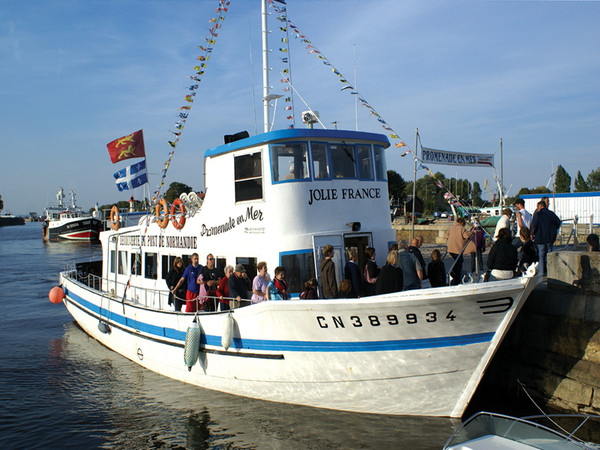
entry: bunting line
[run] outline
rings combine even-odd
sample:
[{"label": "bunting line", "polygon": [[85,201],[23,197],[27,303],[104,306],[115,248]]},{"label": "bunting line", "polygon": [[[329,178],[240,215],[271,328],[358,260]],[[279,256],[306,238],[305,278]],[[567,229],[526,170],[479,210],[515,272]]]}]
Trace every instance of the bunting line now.
[{"label": "bunting line", "polygon": [[306,44],[306,49],[308,54],[314,54],[325,65],[331,68],[331,70],[337,77],[339,82],[344,85],[340,90],[357,96],[358,100],[362,106],[369,110],[372,116],[376,118],[391,139],[398,141],[394,144],[396,148],[405,148],[405,151],[399,156],[403,157],[411,153],[414,157],[435,181],[437,186],[446,191],[445,195],[449,194],[449,201],[452,201],[457,206],[465,207],[460,201],[433,173],[430,169],[425,166],[415,150],[411,149],[409,145],[401,138],[385,120],[354,87],[347,80],[342,74],[315,45],[289,18],[285,9],[275,4],[273,0],[268,0],[275,11],[279,14],[278,18],[281,22],[285,22],[285,28],[291,29],[295,34],[295,38]]},{"label": "bunting line", "polygon": [[205,43],[197,47],[202,53],[197,58],[199,64],[193,67],[195,73],[189,77],[193,82],[188,88],[188,92],[184,97],[185,104],[178,108],[178,112],[176,116],[176,120],[173,125],[176,131],[168,130],[174,136],[173,140],[167,140],[171,150],[161,172],[161,178],[156,190],[152,198],[153,204],[158,201],[161,189],[165,184],[165,179],[170,166],[177,146],[193,105],[197,92],[215,43],[224,20],[230,4],[230,0],[218,0],[218,6],[215,10],[217,16],[212,18],[207,22],[211,25],[208,31],[209,36],[205,37]]}]

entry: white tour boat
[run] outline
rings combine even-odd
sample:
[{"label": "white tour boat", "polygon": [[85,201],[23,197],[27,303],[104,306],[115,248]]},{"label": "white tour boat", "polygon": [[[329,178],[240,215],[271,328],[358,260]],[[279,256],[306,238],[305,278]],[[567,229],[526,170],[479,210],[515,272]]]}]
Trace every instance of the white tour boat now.
[{"label": "white tour boat", "polygon": [[[396,239],[390,224],[385,152],[390,143],[385,135],[364,132],[307,128],[276,130],[242,138],[206,151],[204,161],[206,195],[202,203],[193,195],[183,197],[170,212],[165,204],[158,218],[150,213],[135,226],[110,229],[100,234],[103,251],[103,262],[83,263],[60,274],[61,299],[84,331],[111,349],[150,370],[187,383],[232,394],[271,401],[356,412],[461,417],[498,346],[530,293],[542,278],[532,273],[511,280],[407,291],[362,298],[299,300],[304,281],[318,278],[323,246],[333,245],[337,281],[341,280],[347,249],[356,248],[363,264],[365,247],[375,247],[378,265],[384,264],[388,249]],[[288,301],[245,302],[228,311],[190,313],[176,312],[167,303],[169,293],[164,279],[175,256],[189,256],[196,251],[202,264],[209,253],[214,255],[219,266],[243,264],[251,278],[259,261],[266,261],[271,272],[277,266],[284,266],[293,299]],[[199,340],[192,346],[194,333],[199,333]]]},{"label": "white tour boat", "polygon": [[92,214],[84,212],[81,208],[76,205],[76,195],[74,190],[70,191],[71,203],[70,207],[62,204],[65,197],[63,188],[60,188],[57,194],[58,206],[45,208],[43,227],[43,239],[46,241],[60,241],[64,240],[73,241],[98,241],[100,232],[103,229],[102,222],[97,211]]}]

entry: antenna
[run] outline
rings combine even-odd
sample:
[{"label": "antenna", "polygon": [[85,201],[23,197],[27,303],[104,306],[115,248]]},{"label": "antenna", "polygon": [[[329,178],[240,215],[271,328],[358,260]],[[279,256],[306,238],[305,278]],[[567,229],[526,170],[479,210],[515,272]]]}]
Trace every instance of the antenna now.
[{"label": "antenna", "polygon": [[254,131],[255,135],[258,134],[257,127],[256,99],[255,90],[254,76],[253,69],[252,44],[250,20],[248,20],[249,44],[250,69],[251,73],[251,80],[252,92],[253,104],[254,126]]}]

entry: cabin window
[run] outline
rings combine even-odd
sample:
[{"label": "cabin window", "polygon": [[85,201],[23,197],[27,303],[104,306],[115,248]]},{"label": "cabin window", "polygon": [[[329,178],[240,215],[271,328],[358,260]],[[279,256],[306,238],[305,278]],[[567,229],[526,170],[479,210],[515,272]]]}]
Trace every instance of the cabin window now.
[{"label": "cabin window", "polygon": [[236,265],[241,264],[243,265],[251,282],[258,273],[257,268],[257,258],[247,257],[236,257]]},{"label": "cabin window", "polygon": [[323,143],[312,143],[311,146],[312,160],[314,179],[330,179],[327,145]]},{"label": "cabin window", "polygon": [[357,173],[356,154],[354,145],[340,144],[330,144],[330,150],[332,166],[332,173],[334,178],[357,178]]},{"label": "cabin window", "polygon": [[157,279],[157,261],[158,263],[157,253],[145,253],[144,256],[145,259],[144,262],[145,271],[144,272],[145,278],[153,279]]},{"label": "cabin window", "polygon": [[189,255],[182,255],[182,257],[184,265],[184,269],[189,265],[191,264],[191,259],[192,255],[191,254]]},{"label": "cabin window", "polygon": [[122,275],[126,273],[127,261],[127,252],[125,251],[119,251],[118,254],[118,263],[117,261],[118,267],[118,274]]},{"label": "cabin window", "polygon": [[176,256],[172,255],[162,255],[161,265],[162,269],[162,279],[166,279],[167,276],[169,272],[173,266],[173,261],[175,260]]},{"label": "cabin window", "polygon": [[115,250],[111,250],[110,253],[110,267],[109,269],[110,273],[115,273],[116,269],[116,252]]},{"label": "cabin window", "polygon": [[215,256],[216,262],[216,267],[221,268],[219,269],[224,270],[227,264],[226,262],[226,258],[217,256],[216,258]]},{"label": "cabin window", "polygon": [[140,253],[136,252],[132,252],[131,255],[131,275],[141,275],[141,258]]},{"label": "cabin window", "polygon": [[357,152],[359,168],[359,179],[373,180],[373,167],[371,153],[371,145],[357,145]]},{"label": "cabin window", "polygon": [[271,158],[273,182],[308,179],[309,175],[308,170],[307,143],[285,143],[287,144],[271,145]]},{"label": "cabin window", "polygon": [[261,152],[251,154],[247,155],[235,156],[234,161],[235,189],[235,201],[239,202],[251,200],[262,199],[263,195],[262,188],[262,173]]},{"label": "cabin window", "polygon": [[385,160],[384,147],[379,145],[374,145],[375,155],[375,162],[376,176],[377,180],[385,181],[387,180],[387,176]]},{"label": "cabin window", "polygon": [[314,255],[312,250],[307,250],[303,251],[298,251],[291,253],[283,253],[280,255],[281,265],[285,270],[285,278],[288,283],[290,293],[299,293],[303,291],[303,287],[305,282],[312,278],[316,278],[315,273]]}]

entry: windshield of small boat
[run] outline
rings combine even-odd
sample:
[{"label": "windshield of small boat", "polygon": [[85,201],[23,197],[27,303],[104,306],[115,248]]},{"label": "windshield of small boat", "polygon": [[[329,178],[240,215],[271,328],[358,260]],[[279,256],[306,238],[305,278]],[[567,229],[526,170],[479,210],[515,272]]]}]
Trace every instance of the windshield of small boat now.
[{"label": "windshield of small boat", "polygon": [[588,448],[582,444],[570,439],[566,436],[537,423],[513,417],[489,413],[478,413],[463,423],[446,444],[443,448],[461,448],[457,445],[486,436],[497,436],[535,448],[544,449],[575,449]]}]

